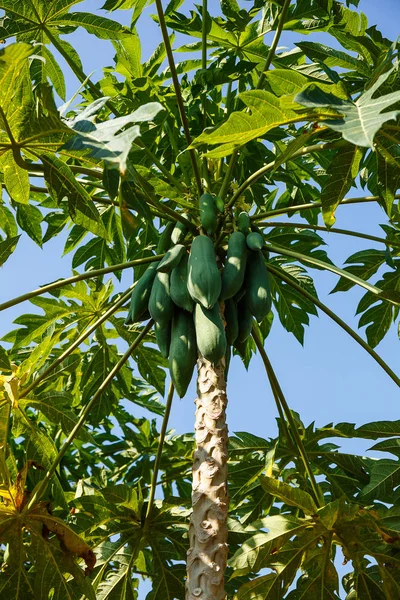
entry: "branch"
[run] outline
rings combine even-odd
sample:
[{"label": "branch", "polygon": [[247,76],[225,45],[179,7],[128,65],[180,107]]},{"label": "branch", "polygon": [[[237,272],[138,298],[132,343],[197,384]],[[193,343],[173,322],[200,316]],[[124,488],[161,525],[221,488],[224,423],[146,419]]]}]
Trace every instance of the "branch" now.
[{"label": "branch", "polygon": [[270,383],[274,396],[276,395],[276,399],[281,405],[284,413],[288,422],[298,450],[309,478],[315,497],[317,503],[321,508],[325,503],[323,495],[315,479],[307,454],[291,412],[270,361],[266,353],[260,338],[256,329],[253,324],[252,335],[254,340],[262,358]]},{"label": "branch", "polygon": [[[254,184],[259,179],[269,171],[273,169],[275,165],[275,161],[272,161],[249,176],[238,189],[232,197],[228,204],[229,207],[237,201],[247,188]],[[340,141],[307,146],[292,154],[292,156],[287,160],[293,160],[301,156],[315,152],[317,152],[328,149],[338,148],[348,143],[344,140],[338,140]]]},{"label": "branch", "polygon": [[259,228],[276,227],[283,227],[303,229],[313,229],[325,232],[326,233],[334,233],[356,237],[373,241],[387,245],[387,246],[400,247],[400,242],[392,241],[383,238],[355,231],[336,228],[329,228],[312,224],[298,223],[280,222],[272,221],[274,222],[259,223]]},{"label": "branch", "polygon": [[314,304],[323,312],[327,315],[354,339],[382,368],[396,384],[400,387],[400,379],[387,364],[367,343],[364,339],[360,336],[335,313],[313,295],[296,282],[288,275],[267,262],[266,267],[271,273],[285,282]]},{"label": "branch", "polygon": [[[265,218],[269,218],[275,216],[282,215],[288,213],[292,213],[308,209],[320,208],[323,204],[320,202],[311,202],[292,206],[279,208],[264,212],[259,213],[251,217],[252,222],[256,222]],[[364,197],[345,198],[341,201],[339,205],[340,206],[344,204],[347,205],[351,204],[375,202],[378,202],[382,199],[378,196],[368,196]],[[395,196],[396,199],[400,199],[400,194]]]},{"label": "branch", "polygon": [[85,408],[76,424],[68,436],[44,478],[40,483],[30,499],[24,512],[26,512],[33,508],[34,504],[41,498],[46,489],[51,478],[55,473],[58,466],[78,433],[85,422],[93,407],[108,385],[110,385],[116,375],[128,360],[133,352],[139,345],[145,337],[153,325],[153,321],[151,319],[132,344],[104,380],[94,395]]},{"label": "branch", "polygon": [[124,269],[154,262],[162,259],[166,254],[160,254],[119,264],[91,271],[45,285],[37,289],[19,296],[10,300],[0,304],[0,312],[6,309],[16,305],[37,296],[42,295],[55,289],[69,285],[79,281],[89,279],[109,273],[119,271]]},{"label": "branch", "polygon": [[[383,290],[344,270],[331,264],[285,248],[277,245],[268,243],[266,246],[272,252],[293,258],[299,261],[303,261],[315,266],[332,272],[335,274],[344,278],[376,295],[379,295],[382,299]],[[388,301],[397,305],[397,304],[388,299],[384,298]]]},{"label": "branch", "polygon": [[159,469],[166,432],[171,409],[174,391],[174,387],[172,381],[171,381],[168,393],[166,404],[165,412],[160,433],[160,437],[156,456],[151,485],[150,495],[147,507],[145,519],[146,520],[150,517],[153,506],[155,495],[156,490],[158,473]]},{"label": "branch", "polygon": [[276,30],[273,41],[271,46],[262,72],[259,79],[256,90],[262,88],[263,84],[265,80],[265,72],[267,72],[272,62],[285,22],[287,14],[291,0],[285,0],[280,17],[277,29]]},{"label": "branch", "polygon": [[61,363],[77,348],[104,322],[122,306],[130,297],[134,284],[128,288],[128,289],[115,304],[114,304],[84,332],[48,367],[20,394],[20,398],[27,397],[32,390],[34,389]]},{"label": "branch", "polygon": [[[188,146],[190,146],[192,142],[189,125],[185,111],[180,85],[177,73],[172,50],[166,24],[161,0],[155,0],[160,26],[165,47],[172,79],[175,91],[178,107],[186,141]],[[189,153],[191,160],[194,174],[199,195],[202,193],[202,186],[195,153],[193,149],[189,147]]]}]

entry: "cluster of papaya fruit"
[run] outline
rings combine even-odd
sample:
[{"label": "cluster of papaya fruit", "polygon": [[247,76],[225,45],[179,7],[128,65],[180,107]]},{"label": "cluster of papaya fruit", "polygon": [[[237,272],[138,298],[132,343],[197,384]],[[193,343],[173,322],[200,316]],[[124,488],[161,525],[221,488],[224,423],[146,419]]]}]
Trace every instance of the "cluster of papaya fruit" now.
[{"label": "cluster of papaya fruit", "polygon": [[201,233],[193,238],[190,247],[182,243],[186,235],[185,225],[169,223],[163,231],[157,249],[158,253],[166,253],[162,260],[151,264],[139,280],[133,291],[126,324],[130,325],[151,317],[154,321],[154,331],[161,354],[169,360],[170,375],[179,396],[183,398],[190,382],[198,353],[215,365],[224,357],[228,368],[232,346],[239,348],[250,336],[254,317],[260,323],[271,310],[271,295],[268,273],[262,251],[264,243],[262,235],[256,231],[252,231],[249,215],[242,211],[236,220],[236,228],[228,235],[226,252],[217,254],[212,237],[218,228],[219,214],[224,210],[223,202],[207,193],[200,198],[200,217]]}]

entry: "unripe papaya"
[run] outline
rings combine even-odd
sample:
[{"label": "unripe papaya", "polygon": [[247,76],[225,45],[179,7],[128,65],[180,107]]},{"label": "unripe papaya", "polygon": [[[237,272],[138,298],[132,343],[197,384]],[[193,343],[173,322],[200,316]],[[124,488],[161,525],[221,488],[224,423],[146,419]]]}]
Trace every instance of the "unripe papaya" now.
[{"label": "unripe papaya", "polygon": [[260,233],[256,232],[251,232],[253,233],[248,234],[246,238],[246,242],[247,246],[250,250],[257,251],[263,250],[262,249],[264,245],[264,241],[263,237]]},{"label": "unripe papaya", "polygon": [[201,304],[196,304],[194,314],[197,345],[199,351],[201,355],[215,365],[224,357],[226,350],[226,338],[223,323],[221,317],[219,304],[215,304],[212,309],[205,309]]},{"label": "unripe papaya", "polygon": [[185,238],[187,231],[186,226],[180,222],[178,221],[175,225],[172,231],[171,237],[171,241],[173,245],[180,243]]},{"label": "unripe papaya", "polygon": [[259,251],[249,253],[245,278],[246,298],[250,311],[254,316],[258,322],[261,322],[271,310],[272,301],[268,271],[265,265],[263,254]]},{"label": "unripe papaya", "polygon": [[251,333],[252,329],[253,321],[253,316],[249,308],[247,294],[246,294],[237,305],[238,325],[238,335],[235,343],[243,344],[249,337]]},{"label": "unripe papaya", "polygon": [[238,216],[237,221],[237,226],[239,231],[246,235],[248,232],[250,228],[250,218],[247,212],[242,211]]},{"label": "unripe papaya", "polygon": [[226,322],[225,331],[227,342],[229,346],[233,345],[237,338],[239,333],[238,312],[236,304],[233,299],[226,299],[225,304],[224,317]]},{"label": "unripe papaya", "polygon": [[195,302],[201,304],[204,308],[209,309],[213,307],[217,301],[221,290],[221,278],[217,266],[213,243],[209,237],[205,236],[196,236],[192,243],[188,264],[188,288],[190,295]]},{"label": "unripe papaya", "polygon": [[181,245],[182,244],[177,244],[170,248],[164,257],[159,264],[157,268],[158,272],[170,273],[174,267],[178,265],[183,256],[186,252],[185,246]]},{"label": "unripe papaya", "polygon": [[161,354],[164,358],[168,358],[169,354],[169,350],[171,341],[171,322],[167,324],[160,324],[154,321],[154,330],[157,343]]},{"label": "unripe papaya", "polygon": [[177,309],[172,322],[171,337],[171,342],[169,354],[169,365],[170,375],[178,396],[182,398],[186,392],[192,377],[193,371],[197,358],[196,337],[192,314],[185,311]]},{"label": "unripe papaya", "polygon": [[215,204],[217,209],[220,213],[224,213],[224,209],[225,207],[224,202],[221,197],[217,196],[215,196]]},{"label": "unripe papaya", "polygon": [[210,235],[214,233],[217,227],[217,209],[215,201],[212,195],[206,192],[200,198],[199,204],[200,206],[200,221],[201,225],[206,232]]},{"label": "unripe papaya", "polygon": [[171,237],[175,224],[174,222],[168,222],[164,230],[161,234],[157,247],[157,254],[162,254],[166,252],[169,248],[171,244]]},{"label": "unripe papaya", "polygon": [[221,290],[220,299],[224,300],[228,298],[232,298],[240,289],[244,281],[247,257],[246,239],[243,233],[239,232],[233,232],[229,238],[227,256],[221,276]]},{"label": "unripe papaya", "polygon": [[193,311],[194,303],[189,293],[187,285],[188,275],[188,260],[189,256],[186,252],[185,254],[179,263],[172,271],[170,277],[170,294],[174,304],[180,308],[191,312]]},{"label": "unripe papaya", "polygon": [[141,317],[147,310],[153,283],[157,273],[157,267],[160,262],[153,262],[146,270],[135,286],[132,292],[130,306],[127,318],[126,317],[125,325],[130,325],[139,321]]},{"label": "unripe papaya", "polygon": [[171,320],[173,316],[173,304],[170,294],[169,273],[162,273],[158,272],[154,280],[149,300],[149,306],[148,304],[149,311],[154,321],[162,325],[168,324]]}]

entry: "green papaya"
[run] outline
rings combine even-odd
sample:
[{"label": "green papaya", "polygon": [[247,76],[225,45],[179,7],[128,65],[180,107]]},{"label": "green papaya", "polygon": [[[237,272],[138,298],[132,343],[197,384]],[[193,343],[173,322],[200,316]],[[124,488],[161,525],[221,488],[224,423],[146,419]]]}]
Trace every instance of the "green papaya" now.
[{"label": "green papaya", "polygon": [[224,357],[226,350],[226,339],[224,327],[221,317],[219,304],[215,304],[212,309],[205,309],[201,304],[195,304],[194,317],[197,345],[199,351],[202,356],[215,365]]},{"label": "green papaya", "polygon": [[225,331],[227,342],[229,346],[233,345],[238,336],[239,332],[238,313],[237,306],[233,299],[226,299],[225,304],[224,317],[226,322]]},{"label": "green papaya", "polygon": [[178,221],[175,225],[172,231],[171,237],[171,241],[173,245],[178,244],[185,238],[187,231],[186,226],[180,222]]},{"label": "green papaya", "polygon": [[246,239],[243,233],[239,232],[233,232],[229,238],[227,255],[224,267],[221,276],[221,289],[220,300],[224,300],[228,298],[232,298],[240,289],[244,281],[247,257]]},{"label": "green papaya", "polygon": [[167,324],[161,324],[157,322],[154,322],[154,330],[157,343],[161,354],[164,358],[168,358],[171,339],[171,322]]},{"label": "green papaya", "polygon": [[215,201],[212,195],[206,192],[200,198],[199,204],[200,206],[200,221],[201,225],[206,232],[210,235],[214,233],[217,227],[218,222],[217,217],[217,209]]},{"label": "green papaya", "polygon": [[170,273],[174,267],[176,267],[186,252],[185,246],[181,245],[182,244],[177,244],[168,250],[166,254],[159,264],[157,268],[158,272]]},{"label": "green papaya", "polygon": [[171,237],[173,229],[174,229],[175,223],[170,221],[166,224],[165,228],[161,234],[157,247],[157,254],[162,254],[166,252],[169,248],[171,244]]},{"label": "green papaya", "polygon": [[253,233],[248,234],[246,238],[246,242],[247,246],[250,250],[257,251],[263,250],[262,249],[264,245],[264,240],[262,235],[256,232],[251,232]]},{"label": "green papaya", "polygon": [[235,341],[235,343],[243,344],[248,339],[250,335],[252,330],[253,320],[253,316],[249,308],[247,296],[246,294],[242,299],[237,305],[238,323],[238,335]]},{"label": "green papaya", "polygon": [[215,196],[214,201],[215,199],[215,204],[217,209],[220,213],[224,213],[224,211],[225,207],[224,202],[221,197],[217,196]]},{"label": "green papaya", "polygon": [[132,292],[130,306],[127,317],[125,321],[125,325],[130,325],[139,321],[141,317],[147,310],[153,283],[157,273],[157,267],[160,262],[155,262],[150,264],[150,265],[140,279],[139,279]]},{"label": "green papaya", "polygon": [[209,309],[213,307],[217,301],[219,297],[221,289],[221,278],[218,270],[214,248],[213,244],[210,238],[206,236],[196,236],[193,240],[189,257],[188,266],[188,290],[192,298],[196,303],[200,303],[204,308]]},{"label": "green papaya", "polygon": [[180,308],[191,312],[193,311],[194,303],[190,295],[187,287],[188,271],[188,260],[189,256],[186,252],[185,254],[179,263],[172,271],[170,277],[170,294],[174,304]]},{"label": "green papaya", "polygon": [[237,305],[246,293],[246,290],[244,286],[242,286],[242,287],[238,292],[233,298],[234,302],[235,301]]},{"label": "green papaya", "polygon": [[246,297],[249,309],[259,323],[271,310],[272,301],[268,271],[265,264],[263,255],[261,251],[249,253],[247,264],[245,279]]},{"label": "green papaya", "polygon": [[247,234],[250,228],[250,222],[251,224],[250,218],[247,212],[242,211],[238,216],[237,220],[237,224],[238,230],[244,234]]},{"label": "green papaya", "polygon": [[192,377],[193,371],[197,358],[196,337],[192,314],[185,311],[177,309],[172,322],[171,337],[171,341],[169,353],[169,365],[170,375],[178,396],[182,398],[186,392]]},{"label": "green papaya", "polygon": [[167,273],[158,272],[154,280],[148,304],[149,311],[154,321],[162,325],[168,324],[171,320],[173,316],[173,303],[170,294],[170,289],[169,274]]}]

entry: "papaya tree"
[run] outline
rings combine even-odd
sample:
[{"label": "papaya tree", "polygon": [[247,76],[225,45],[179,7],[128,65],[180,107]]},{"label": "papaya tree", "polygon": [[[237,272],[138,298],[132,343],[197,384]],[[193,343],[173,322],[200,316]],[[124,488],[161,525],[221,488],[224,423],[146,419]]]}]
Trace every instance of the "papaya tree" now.
[{"label": "papaya tree", "polygon": [[[140,37],[146,36],[146,0],[107,0],[98,15],[87,12],[79,0],[0,0],[2,49],[0,53],[0,173],[3,195],[0,205],[0,263],[6,269],[28,238],[42,248],[56,238],[72,257],[72,276],[45,284],[39,272],[38,288],[11,299],[4,289],[0,312],[18,306],[21,312],[0,347],[0,598],[31,599],[168,600],[391,599],[400,598],[399,421],[306,425],[289,406],[267,350],[269,331],[279,323],[301,343],[311,315],[325,314],[375,361],[398,390],[400,378],[375,349],[398,320],[400,300],[400,106],[399,43],[388,40],[358,7],[359,0],[256,0],[240,4],[233,0],[213,6],[155,0],[153,18],[160,34],[149,59],[141,60]],[[232,357],[239,356],[247,369],[254,355],[260,355],[277,412],[276,438],[266,439],[244,432],[229,436],[226,419],[227,385]],[[326,271],[336,278],[334,292],[363,291],[356,309],[365,332],[358,333],[319,298],[311,270]],[[114,51],[113,65],[104,65],[99,82],[86,72],[73,33],[96,37]],[[173,434],[168,428],[173,398],[185,397],[194,373],[197,385],[194,434]],[[362,218],[367,202],[379,206],[384,224],[374,223],[374,234],[335,227],[337,206],[355,205]],[[358,239],[368,247],[352,253],[343,269],[327,256],[323,234]],[[375,440],[373,458],[340,451],[336,439]],[[67,101],[67,81],[74,77],[75,94]],[[351,568],[338,569],[338,550]],[[313,33],[323,33],[325,42],[313,41]]]}]

